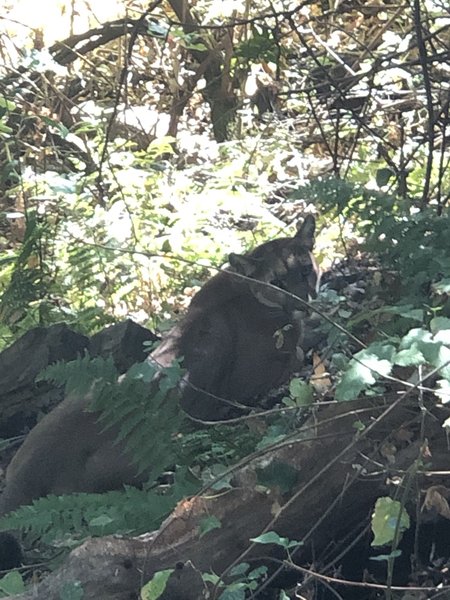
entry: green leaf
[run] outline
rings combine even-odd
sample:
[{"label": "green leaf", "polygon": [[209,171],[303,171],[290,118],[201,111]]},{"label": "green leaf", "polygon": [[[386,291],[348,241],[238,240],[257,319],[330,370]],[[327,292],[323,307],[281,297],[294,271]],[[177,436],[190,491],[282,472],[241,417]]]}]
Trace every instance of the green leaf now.
[{"label": "green leaf", "polygon": [[449,294],[450,292],[450,278],[445,278],[438,282],[433,284],[432,287],[434,291],[440,294]]},{"label": "green leaf", "polygon": [[60,593],[60,600],[82,600],[84,597],[84,592],[80,582],[78,581],[71,581],[65,583]]},{"label": "green leaf", "polygon": [[114,519],[105,514],[103,514],[96,517],[95,517],[89,521],[89,526],[92,527],[99,527],[101,528],[106,526],[109,525],[114,522]]},{"label": "green leaf", "polygon": [[13,102],[7,99],[3,96],[0,96],[0,108],[3,108],[10,112],[11,112],[16,108],[16,104]]},{"label": "green leaf", "polygon": [[247,578],[249,580],[258,580],[267,575],[268,570],[267,566],[261,565],[263,566],[258,567],[254,569],[248,573]]},{"label": "green leaf", "polygon": [[47,125],[52,126],[56,128],[63,139],[66,138],[70,131],[64,124],[60,122],[43,115],[42,119]]},{"label": "green leaf", "polygon": [[[390,345],[386,345],[384,349],[379,345],[373,345],[362,351],[358,352],[350,362],[347,370],[338,384],[336,388],[335,396],[337,400],[347,401],[356,399],[361,392],[369,386],[374,384],[379,376],[387,375],[391,372],[392,366],[392,361],[394,348]],[[383,354],[389,356],[389,360],[382,358]]]},{"label": "green leaf", "polygon": [[162,252],[166,253],[170,253],[172,252],[172,248],[169,240],[167,238],[163,243],[161,248]]},{"label": "green leaf", "polygon": [[155,573],[152,579],[143,586],[140,593],[141,600],[156,600],[161,597],[166,587],[168,580],[170,576],[174,571],[174,569],[169,569],[161,571]]},{"label": "green leaf", "polygon": [[289,464],[278,461],[273,461],[265,467],[256,470],[259,484],[269,488],[279,488],[282,494],[291,491],[296,484],[298,480],[299,475],[296,469]]},{"label": "green leaf", "polygon": [[0,580],[0,589],[4,594],[12,596],[18,594],[25,592],[25,585],[23,579],[21,575],[18,571],[11,571],[4,576]]},{"label": "green leaf", "polygon": [[442,403],[446,404],[450,402],[450,382],[446,379],[441,379],[436,382],[436,387],[433,393],[439,398]]},{"label": "green leaf", "polygon": [[387,561],[391,559],[399,557],[402,553],[401,550],[395,550],[388,554],[384,554],[372,557],[370,557],[370,560],[379,561]]},{"label": "green leaf", "polygon": [[426,361],[417,344],[413,343],[409,348],[401,350],[395,355],[394,359],[394,363],[401,366],[416,366],[424,364]]},{"label": "green leaf", "polygon": [[438,316],[440,317],[435,317],[431,320],[430,324],[430,328],[432,333],[435,334],[443,330],[450,330],[450,319],[446,317]]},{"label": "green leaf", "polygon": [[1,121],[0,122],[0,133],[10,135],[13,133],[13,129],[12,128]]},{"label": "green leaf", "polygon": [[158,22],[151,20],[147,23],[147,30],[150,35],[156,37],[165,38],[169,32],[169,28],[166,24],[162,22]]},{"label": "green leaf", "polygon": [[255,538],[252,538],[249,540],[255,543],[266,544],[275,544],[280,546],[286,549],[303,545],[303,542],[292,540],[287,539],[289,538],[279,536],[276,532],[270,531],[259,536]]},{"label": "green leaf", "polygon": [[400,350],[410,348],[412,344],[417,344],[420,348],[419,344],[426,342],[432,341],[432,337],[429,331],[421,328],[413,328],[403,337],[401,341],[399,346]]},{"label": "green leaf", "polygon": [[210,531],[219,528],[221,528],[222,524],[220,520],[216,516],[211,515],[211,516],[203,518],[200,522],[200,538]]},{"label": "green leaf", "polygon": [[395,175],[392,169],[386,168],[382,168],[377,170],[376,175],[376,182],[379,188],[383,187],[388,184],[391,178]]},{"label": "green leaf", "polygon": [[373,546],[382,546],[390,543],[394,541],[395,534],[399,517],[401,513],[399,528],[401,532],[409,528],[410,524],[409,516],[406,511],[402,506],[400,502],[393,500],[388,497],[382,497],[377,499],[374,512],[372,515],[371,527],[374,534],[374,539],[371,544]]},{"label": "green leaf", "polygon": [[250,567],[249,563],[245,562],[242,562],[233,567],[230,571],[229,575],[233,578],[237,577],[241,577],[247,573]]},{"label": "green leaf", "polygon": [[424,313],[423,309],[416,309],[413,305],[409,304],[399,304],[401,305],[387,306],[383,306],[378,309],[371,311],[370,315],[383,314],[393,314],[398,315],[405,318],[418,321],[422,324],[424,317]]},{"label": "green leaf", "polygon": [[201,576],[204,582],[207,583],[212,583],[213,585],[217,585],[221,580],[221,578],[217,575],[213,573],[202,573]]},{"label": "green leaf", "polygon": [[365,430],[366,426],[365,425],[361,420],[356,420],[352,425],[352,426],[357,432],[361,432]]},{"label": "green leaf", "polygon": [[312,404],[313,400],[313,391],[312,387],[307,383],[299,378],[294,378],[290,381],[289,388],[289,392],[292,397],[296,402],[297,406],[308,406]]}]

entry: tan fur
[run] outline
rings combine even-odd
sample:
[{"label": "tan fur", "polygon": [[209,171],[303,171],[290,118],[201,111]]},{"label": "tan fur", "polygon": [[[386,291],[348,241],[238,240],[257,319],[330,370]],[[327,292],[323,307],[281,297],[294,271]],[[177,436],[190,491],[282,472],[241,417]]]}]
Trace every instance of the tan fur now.
[{"label": "tan fur", "polygon": [[[211,278],[193,299],[185,318],[175,327],[149,359],[167,367],[176,356],[183,356],[187,375],[181,387],[181,406],[191,416],[198,419],[215,420],[239,414],[234,403],[252,405],[261,396],[287,379],[291,373],[301,365],[302,307],[293,297],[259,283],[264,282],[276,285],[306,300],[314,294],[318,278],[318,269],[311,253],[315,226],[313,217],[307,217],[295,237],[269,241],[245,256],[230,255],[230,268]],[[7,470],[5,491],[0,499],[0,515],[41,496],[74,492],[99,492],[141,482],[136,469],[127,458],[122,444],[114,444],[115,431],[101,432],[94,413],[85,411],[90,398],[69,396],[55,409],[40,421],[27,437]]]}]

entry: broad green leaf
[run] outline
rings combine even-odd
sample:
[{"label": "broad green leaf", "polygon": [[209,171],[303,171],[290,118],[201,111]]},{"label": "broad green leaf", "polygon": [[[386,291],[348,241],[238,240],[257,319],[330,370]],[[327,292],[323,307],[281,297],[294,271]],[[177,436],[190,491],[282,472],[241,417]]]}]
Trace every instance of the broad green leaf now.
[{"label": "broad green leaf", "polygon": [[435,334],[443,330],[450,330],[450,319],[446,317],[439,316],[432,319],[430,323],[430,328],[432,333]]},{"label": "broad green leaf", "polygon": [[249,563],[245,562],[243,562],[238,564],[231,569],[229,573],[230,577],[240,577],[246,574],[248,571],[250,567]]},{"label": "broad green leaf", "polygon": [[161,571],[155,573],[152,579],[143,586],[140,593],[141,600],[156,600],[161,597],[166,587],[168,580],[170,576],[174,571],[174,569],[169,569]]},{"label": "broad green leaf", "polygon": [[204,582],[207,583],[212,583],[213,585],[217,585],[220,581],[221,580],[219,576],[213,573],[202,573],[201,576]]},{"label": "broad green leaf", "polygon": [[11,571],[4,576],[0,580],[0,589],[4,594],[13,596],[14,595],[22,593],[25,591],[25,585],[22,578],[21,574],[17,571]]},{"label": "broad green leaf", "polygon": [[311,386],[307,383],[299,378],[293,378],[290,382],[289,386],[289,390],[290,394],[294,399],[298,406],[308,406],[312,403],[313,399],[313,390]]},{"label": "broad green leaf", "polygon": [[406,349],[410,347],[414,343],[418,344],[422,342],[428,342],[432,340],[431,333],[421,328],[413,328],[403,337],[400,343],[399,349]]},{"label": "broad green leaf", "polygon": [[417,344],[413,343],[410,347],[399,351],[394,358],[394,363],[401,366],[416,366],[424,364],[426,361]]},{"label": "broad green leaf", "polygon": [[221,527],[222,525],[220,520],[215,516],[211,515],[211,516],[203,518],[200,522],[200,538],[210,531]]},{"label": "broad green leaf", "polygon": [[395,534],[400,513],[401,514],[399,527],[401,532],[409,528],[410,524],[409,516],[405,509],[402,509],[401,503],[388,497],[382,497],[377,499],[374,512],[372,515],[371,527],[374,534],[374,539],[371,544],[373,546],[382,546],[391,543],[394,539]]},{"label": "broad green leaf", "polygon": [[[380,345],[374,345],[356,354],[354,358],[350,361],[349,366],[336,388],[336,392],[335,396],[337,400],[347,401],[356,399],[361,392],[369,386],[374,384],[377,377],[388,375],[391,371],[394,348],[390,345],[383,347]],[[389,360],[383,357],[383,355],[389,356]]]},{"label": "broad green leaf", "polygon": [[278,487],[282,493],[290,492],[298,480],[298,473],[296,469],[287,463],[285,463],[278,461],[272,461],[270,464],[263,468],[257,469],[256,472],[258,480],[258,483],[266,487],[271,488]]}]

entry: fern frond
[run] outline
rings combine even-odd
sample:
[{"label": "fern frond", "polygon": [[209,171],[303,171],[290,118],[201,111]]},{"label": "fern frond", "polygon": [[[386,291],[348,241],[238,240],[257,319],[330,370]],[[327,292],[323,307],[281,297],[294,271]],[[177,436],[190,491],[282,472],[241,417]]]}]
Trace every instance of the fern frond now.
[{"label": "fern frond", "polygon": [[177,452],[178,446],[173,443],[173,434],[180,428],[184,415],[180,408],[177,386],[183,373],[178,361],[165,369],[158,370],[157,366],[148,361],[133,365],[124,377],[120,378],[111,358],[105,359],[101,357],[91,358],[87,352],[84,356],[68,363],[57,363],[46,368],[39,376],[38,380],[49,380],[59,385],[65,385],[66,394],[89,395],[90,401],[89,408],[99,413],[99,424],[104,431],[114,426],[118,431],[117,441],[124,441],[140,473],[147,471],[151,480],[155,480],[168,466],[177,462]]},{"label": "fern frond", "polygon": [[63,540],[69,536],[78,540],[91,536],[100,536],[116,533],[136,535],[157,528],[165,517],[169,514],[179,500],[196,492],[199,488],[199,482],[193,478],[185,468],[176,473],[174,485],[164,495],[155,489],[143,490],[127,486],[124,490],[107,492],[102,494],[88,494],[84,493],[61,496],[49,496],[36,500],[30,505],[21,507],[12,513],[0,519],[0,530],[19,530],[40,537],[42,541],[49,544]]},{"label": "fern frond", "polygon": [[58,362],[47,367],[37,376],[36,381],[50,381],[59,386],[65,386],[65,391],[67,395],[74,393],[85,395],[91,392],[96,395],[100,395],[106,387],[117,385],[118,373],[111,357],[106,358],[100,357],[91,358],[87,351],[83,356],[69,362]]}]

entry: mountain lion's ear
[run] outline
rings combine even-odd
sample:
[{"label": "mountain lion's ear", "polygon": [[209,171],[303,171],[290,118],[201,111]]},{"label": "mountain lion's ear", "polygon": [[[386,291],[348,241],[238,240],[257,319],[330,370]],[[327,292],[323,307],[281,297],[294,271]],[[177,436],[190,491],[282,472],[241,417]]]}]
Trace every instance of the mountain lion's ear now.
[{"label": "mountain lion's ear", "polygon": [[256,270],[257,266],[257,261],[247,256],[234,253],[230,253],[229,258],[229,264],[236,272],[249,277],[253,276]]},{"label": "mountain lion's ear", "polygon": [[315,219],[312,215],[308,214],[299,228],[294,238],[300,239],[303,245],[310,250],[312,250],[314,243],[315,223]]}]

